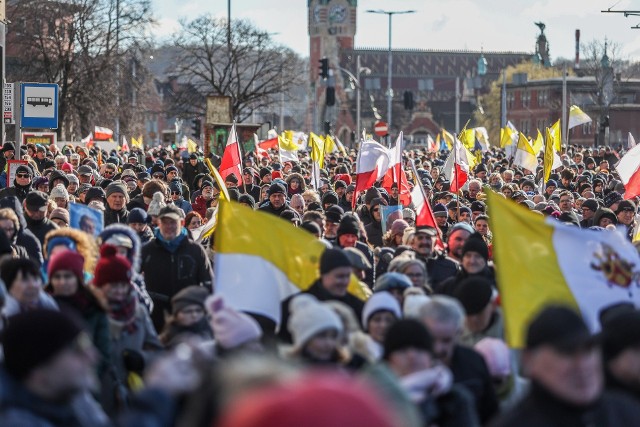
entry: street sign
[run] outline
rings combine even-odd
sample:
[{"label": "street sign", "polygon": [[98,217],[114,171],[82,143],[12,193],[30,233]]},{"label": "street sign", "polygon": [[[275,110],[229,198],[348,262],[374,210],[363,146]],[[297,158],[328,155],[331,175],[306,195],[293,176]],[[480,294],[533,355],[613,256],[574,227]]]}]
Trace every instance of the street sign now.
[{"label": "street sign", "polygon": [[13,108],[14,100],[14,87],[13,83],[4,83],[3,102],[3,119],[5,124],[15,124],[14,115],[14,106]]},{"label": "street sign", "polygon": [[31,83],[21,83],[21,128],[44,129],[58,129],[58,84]]},{"label": "street sign", "polygon": [[382,121],[379,121],[374,124],[374,131],[376,135],[381,136],[383,137],[388,135],[388,124]]}]

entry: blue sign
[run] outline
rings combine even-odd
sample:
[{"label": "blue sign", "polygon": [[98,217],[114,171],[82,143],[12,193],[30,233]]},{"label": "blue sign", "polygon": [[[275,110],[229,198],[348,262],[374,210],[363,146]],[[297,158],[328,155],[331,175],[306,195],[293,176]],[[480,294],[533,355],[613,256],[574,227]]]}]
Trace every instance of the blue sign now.
[{"label": "blue sign", "polygon": [[58,129],[58,84],[36,83],[21,83],[21,106],[20,110],[21,118],[21,128],[34,129]]}]

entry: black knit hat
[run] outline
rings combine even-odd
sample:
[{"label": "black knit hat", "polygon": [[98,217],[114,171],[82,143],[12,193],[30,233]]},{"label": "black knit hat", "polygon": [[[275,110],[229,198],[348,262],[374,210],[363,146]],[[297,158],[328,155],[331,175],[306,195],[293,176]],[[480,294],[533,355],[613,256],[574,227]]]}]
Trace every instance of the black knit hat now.
[{"label": "black knit hat", "polygon": [[564,353],[572,353],[576,350],[585,346],[592,345],[595,340],[580,314],[573,310],[565,306],[553,305],[555,306],[549,306],[540,312],[529,325],[526,338],[526,349],[530,350],[545,345],[551,346]]},{"label": "black knit hat", "polygon": [[322,205],[328,204],[337,205],[338,203],[338,197],[336,193],[332,191],[328,191],[323,195],[322,200]]},{"label": "black knit hat", "polygon": [[350,215],[344,215],[340,221],[340,223],[336,233],[338,237],[345,234],[353,234],[360,237],[360,229],[359,224],[357,219]]},{"label": "black knit hat", "polygon": [[342,249],[326,249],[322,254],[320,260],[320,274],[323,275],[337,268],[344,267],[351,267],[350,261],[348,257]]},{"label": "black knit hat", "polygon": [[492,287],[490,282],[486,278],[475,276],[470,276],[460,282],[453,293],[453,296],[458,299],[464,308],[467,315],[475,315],[481,312],[491,302],[492,296]]},{"label": "black knit hat", "polygon": [[398,320],[398,321],[391,325],[385,336],[383,346],[384,348],[383,359],[387,360],[394,352],[410,348],[418,349],[433,353],[433,338],[425,326],[417,320],[411,319]]},{"label": "black knit hat", "polygon": [[628,348],[637,347],[640,345],[640,312],[636,310],[630,310],[625,312],[616,313],[604,322],[602,325],[601,341],[604,359],[607,361],[611,360]]},{"label": "black knit hat", "polygon": [[253,197],[251,195],[247,194],[243,194],[239,197],[238,202],[240,203],[244,203],[248,205],[253,209],[255,209],[255,201]]},{"label": "black knit hat", "polygon": [[268,194],[270,196],[274,194],[286,194],[287,193],[285,188],[282,184],[275,182],[269,187]]},{"label": "black knit hat", "polygon": [[482,237],[479,233],[474,233],[469,237],[463,247],[462,252],[463,257],[467,252],[475,252],[479,254],[483,257],[485,261],[488,261],[489,255],[488,249],[487,245]]},{"label": "black knit hat", "polygon": [[57,311],[41,309],[13,315],[2,335],[2,340],[4,351],[5,370],[16,379],[21,380],[25,378],[36,368],[45,364],[55,357],[58,353],[70,345],[82,331],[81,327],[69,317]]},{"label": "black knit hat", "polygon": [[238,178],[234,173],[230,173],[230,174],[226,176],[225,181],[226,182],[230,182],[234,184],[237,184],[238,182]]},{"label": "black knit hat", "polygon": [[86,193],[85,198],[85,202],[88,204],[91,200],[98,199],[103,202],[106,202],[106,196],[105,191],[101,187],[95,186],[96,187],[91,187]]},{"label": "black knit hat", "polygon": [[344,211],[340,206],[336,205],[332,205],[327,209],[325,213],[326,221],[336,224],[341,222],[341,218],[342,220],[344,213]]}]

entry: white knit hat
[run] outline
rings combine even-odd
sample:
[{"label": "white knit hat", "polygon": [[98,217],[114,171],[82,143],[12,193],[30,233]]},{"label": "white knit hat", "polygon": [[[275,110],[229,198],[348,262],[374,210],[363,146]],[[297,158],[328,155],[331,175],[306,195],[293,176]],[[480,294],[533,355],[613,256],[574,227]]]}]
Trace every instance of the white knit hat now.
[{"label": "white knit hat", "polygon": [[63,198],[67,200],[69,200],[69,195],[66,189],[63,184],[58,184],[51,190],[50,197],[50,198],[54,199],[55,198]]},{"label": "white knit hat", "polygon": [[397,299],[388,292],[382,291],[373,294],[367,301],[364,306],[362,314],[362,324],[366,332],[367,329],[367,323],[370,317],[377,312],[382,311],[389,311],[398,319],[402,318],[401,308]]},{"label": "white knit hat", "polygon": [[166,207],[165,199],[164,194],[160,192],[154,193],[151,201],[149,204],[147,211],[148,215],[154,216],[158,216],[162,208]]},{"label": "white knit hat", "polygon": [[239,312],[225,304],[221,295],[212,295],[205,300],[205,305],[212,316],[210,323],[214,333],[214,337],[217,343],[223,348],[229,350],[252,341],[259,340],[262,336],[262,330],[256,320],[247,314]]},{"label": "white knit hat", "polygon": [[343,329],[343,325],[339,317],[328,305],[318,301],[315,297],[309,294],[302,294],[292,299],[290,304],[291,314],[288,324],[288,328],[292,335],[295,350],[301,349],[311,338],[321,332],[333,329],[342,335]]},{"label": "white knit hat", "polygon": [[420,308],[431,300],[431,298],[425,295],[415,294],[405,295],[403,306],[404,318],[418,318],[421,316],[419,314]]}]

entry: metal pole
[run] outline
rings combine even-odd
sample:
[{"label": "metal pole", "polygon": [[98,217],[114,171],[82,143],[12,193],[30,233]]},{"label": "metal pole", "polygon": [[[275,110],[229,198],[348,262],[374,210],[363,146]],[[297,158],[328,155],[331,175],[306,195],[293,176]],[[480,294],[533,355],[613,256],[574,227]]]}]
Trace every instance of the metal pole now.
[{"label": "metal pole", "polygon": [[228,0],[227,3],[227,40],[228,50],[230,53],[231,41],[231,0]]},{"label": "metal pole", "polygon": [[356,90],[357,99],[356,110],[357,122],[355,135],[356,133],[356,147],[357,145],[358,136],[361,131],[361,99],[360,76],[360,69],[361,67],[360,62],[361,58],[358,54],[356,58],[356,63],[357,67],[356,74],[357,79]]},{"label": "metal pole", "polygon": [[21,160],[21,156],[20,153],[22,141],[21,132],[21,105],[22,101],[21,96],[21,83],[17,82],[14,85],[14,107],[15,129],[15,152],[14,159]]},{"label": "metal pole", "polygon": [[567,84],[566,77],[567,73],[566,66],[566,62],[563,67],[562,95],[562,122],[561,126],[562,138],[563,142],[566,144],[567,132],[567,124],[568,126],[567,119]]},{"label": "metal pole", "polygon": [[[6,25],[4,21],[0,21],[0,43],[1,55],[0,60],[2,61],[1,70],[2,76],[1,81],[3,88],[3,94],[4,92],[4,85],[6,82],[6,65],[5,67],[6,59]],[[6,141],[4,117],[1,123],[0,135],[2,142]],[[16,159],[20,159],[20,152],[16,150],[14,157]],[[3,1],[1,7],[4,9],[5,5]],[[2,16],[5,16],[4,10],[2,10]]]},{"label": "metal pole", "polygon": [[507,124],[507,107],[506,94],[507,96],[506,89],[506,71],[504,68],[502,71],[502,82],[501,105],[501,128],[504,128]]},{"label": "metal pole", "polygon": [[119,29],[120,7],[120,0],[116,0],[116,46],[115,50],[116,56],[116,115],[115,132],[115,136],[116,144],[119,145],[120,143],[120,116],[119,118],[120,110],[120,69],[119,46],[119,35],[120,27]]},{"label": "metal pole", "polygon": [[459,133],[460,129],[460,92],[459,88],[460,78],[456,76],[455,85],[455,132],[456,136]]},{"label": "metal pole", "polygon": [[280,101],[280,119],[279,121],[280,131],[284,131],[285,128],[284,123],[284,105],[285,101],[284,94],[284,89],[283,91],[284,84],[282,75],[281,74],[281,78]]},{"label": "metal pole", "polygon": [[388,38],[389,36],[388,59],[388,67],[387,102],[387,118],[387,124],[389,131],[388,141],[389,147],[391,144],[391,137],[392,115],[392,95],[393,97],[392,88],[392,27],[392,19],[393,13],[388,13],[389,21],[389,31]]}]

